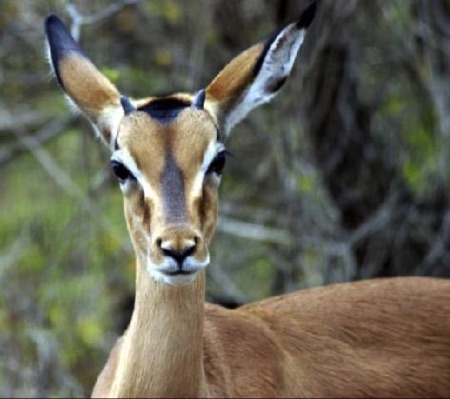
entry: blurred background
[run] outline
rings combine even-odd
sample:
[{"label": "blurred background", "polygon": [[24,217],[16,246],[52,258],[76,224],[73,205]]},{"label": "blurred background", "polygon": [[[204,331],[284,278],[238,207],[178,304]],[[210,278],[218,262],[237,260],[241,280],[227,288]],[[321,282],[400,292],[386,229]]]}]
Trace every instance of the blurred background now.
[{"label": "blurred background", "polygon": [[[207,300],[231,307],[271,295],[332,283],[387,276],[409,275],[450,276],[450,2],[443,0],[323,0],[292,74],[279,96],[270,104],[261,107],[235,129],[227,145],[234,156],[228,160],[221,189],[220,219],[212,250],[212,263],[208,271]],[[108,154],[83,118],[70,111],[56,81],[52,79],[46,57],[43,22],[49,11],[58,13],[102,72],[115,82],[122,93],[135,97],[178,91],[195,91],[204,87],[233,56],[291,21],[309,2],[298,0],[98,0],[1,0],[0,5],[0,253],[0,397],[88,396],[113,343],[126,327],[133,304],[134,280],[134,256],[123,218],[121,193],[108,167]]]}]

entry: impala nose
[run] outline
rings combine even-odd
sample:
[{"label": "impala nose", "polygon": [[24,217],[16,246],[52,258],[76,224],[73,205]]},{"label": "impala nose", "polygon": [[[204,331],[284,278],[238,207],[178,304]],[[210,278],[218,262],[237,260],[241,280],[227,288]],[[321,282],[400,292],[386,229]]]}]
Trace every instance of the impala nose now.
[{"label": "impala nose", "polygon": [[181,269],[184,261],[188,256],[195,254],[196,248],[196,242],[191,243],[187,243],[184,247],[176,248],[172,247],[170,243],[162,241],[160,245],[160,249],[165,256],[173,258],[177,263],[179,268]]},{"label": "impala nose", "polygon": [[188,227],[178,227],[176,228],[169,228],[159,233],[155,241],[157,251],[162,256],[166,258],[172,258],[178,266],[179,270],[181,270],[186,259],[191,256],[198,255],[199,247],[201,241],[199,235],[192,229]]}]

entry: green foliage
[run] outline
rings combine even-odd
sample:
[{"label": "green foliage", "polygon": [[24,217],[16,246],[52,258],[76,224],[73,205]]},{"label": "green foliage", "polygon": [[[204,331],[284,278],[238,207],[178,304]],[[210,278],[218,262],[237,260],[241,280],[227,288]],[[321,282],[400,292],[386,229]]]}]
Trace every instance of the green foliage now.
[{"label": "green foliage", "polygon": [[[86,138],[78,129],[66,131],[44,148],[71,183],[65,191],[32,154],[27,154],[19,162],[11,164],[7,167],[3,184],[7,187],[0,199],[1,208],[13,211],[0,213],[0,242],[4,251],[18,244],[19,250],[2,276],[1,282],[8,281],[8,287],[0,291],[0,301],[6,305],[0,319],[0,329],[4,329],[6,321],[16,332],[11,338],[22,348],[24,364],[31,366],[36,360],[38,348],[29,342],[30,325],[34,329],[39,328],[46,332],[47,339],[55,341],[58,350],[49,354],[50,360],[66,370],[74,372],[89,360],[91,364],[86,382],[88,386],[92,385],[96,370],[102,366],[101,352],[105,343],[105,333],[111,329],[110,318],[110,305],[105,299],[109,294],[108,271],[111,276],[118,275],[115,254],[130,250],[122,242],[128,242],[122,216],[118,218],[108,218],[108,223],[117,223],[118,228],[110,231],[101,219],[108,213],[114,215],[121,206],[120,194],[115,190],[110,199],[96,203],[88,193],[93,177],[93,170],[102,170],[101,163],[95,152],[85,153]],[[25,320],[16,319],[17,305],[13,301],[15,287],[20,287],[26,295],[23,299],[25,306],[31,306],[38,312],[35,319]],[[113,263],[116,268],[112,271],[104,270],[104,266]],[[88,173],[73,173],[80,168]],[[92,204],[86,204],[84,197],[89,198]],[[27,176],[26,185],[23,176]]]},{"label": "green foliage", "polygon": [[107,67],[104,67],[100,68],[100,70],[104,76],[106,76],[110,81],[116,85],[118,84],[121,74],[120,72],[121,71],[116,68]]},{"label": "green foliage", "polygon": [[161,1],[155,2],[146,2],[145,6],[148,12],[153,15],[162,18],[166,22],[172,25],[179,23],[183,12],[181,8],[182,7],[179,1],[167,0],[162,2]]},{"label": "green foliage", "polygon": [[238,282],[239,285],[249,298],[265,297],[271,295],[271,286],[273,279],[275,269],[271,263],[265,256],[261,258],[257,258],[250,264],[247,267],[239,269],[234,276],[233,280]]},{"label": "green foliage", "polygon": [[404,146],[401,152],[402,160],[402,173],[406,183],[413,191],[419,194],[424,192],[430,182],[430,177],[437,173],[437,162],[439,151],[436,145],[434,134],[436,127],[435,116],[431,107],[424,110],[419,110],[415,113],[408,112],[411,105],[408,98],[393,97],[386,103],[387,113],[393,116],[402,115],[403,121],[400,134],[403,139]]},{"label": "green foliage", "polygon": [[406,137],[406,145],[408,146],[408,150],[405,155],[405,161],[403,165],[403,173],[405,180],[414,191],[420,193],[424,191],[430,181],[430,177],[437,173],[437,153],[433,137],[430,135],[431,127],[426,127],[418,125],[412,126],[409,133]]},{"label": "green foliage", "polygon": [[300,174],[298,178],[298,187],[300,191],[306,194],[308,194],[312,192],[313,191],[316,184],[315,180],[314,180],[313,176],[306,174]]}]

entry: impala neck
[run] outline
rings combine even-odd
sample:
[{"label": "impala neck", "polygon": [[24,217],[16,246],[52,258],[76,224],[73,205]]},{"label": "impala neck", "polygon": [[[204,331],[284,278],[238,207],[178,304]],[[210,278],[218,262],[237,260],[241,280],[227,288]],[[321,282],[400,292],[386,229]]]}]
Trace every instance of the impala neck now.
[{"label": "impala neck", "polygon": [[183,286],[172,286],[156,282],[151,278],[143,265],[138,260],[137,269],[136,294],[135,307],[130,324],[124,339],[115,383],[112,390],[112,397],[208,397],[203,366],[203,329],[205,282],[205,272],[201,271],[193,283]]}]

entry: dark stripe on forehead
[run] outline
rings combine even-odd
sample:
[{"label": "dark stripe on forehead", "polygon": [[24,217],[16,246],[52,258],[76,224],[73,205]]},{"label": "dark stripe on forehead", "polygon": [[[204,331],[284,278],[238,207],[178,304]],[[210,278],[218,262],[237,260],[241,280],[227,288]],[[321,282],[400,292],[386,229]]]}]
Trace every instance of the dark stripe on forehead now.
[{"label": "dark stripe on forehead", "polygon": [[161,182],[163,201],[164,216],[168,222],[178,222],[186,220],[185,195],[184,190],[184,182],[183,173],[170,153],[166,155],[164,167],[161,176]]},{"label": "dark stripe on forehead", "polygon": [[141,111],[148,113],[152,118],[156,119],[162,123],[169,123],[173,121],[179,114],[182,110],[190,106],[190,103],[179,99],[169,97],[165,98],[156,99],[137,109]]}]

